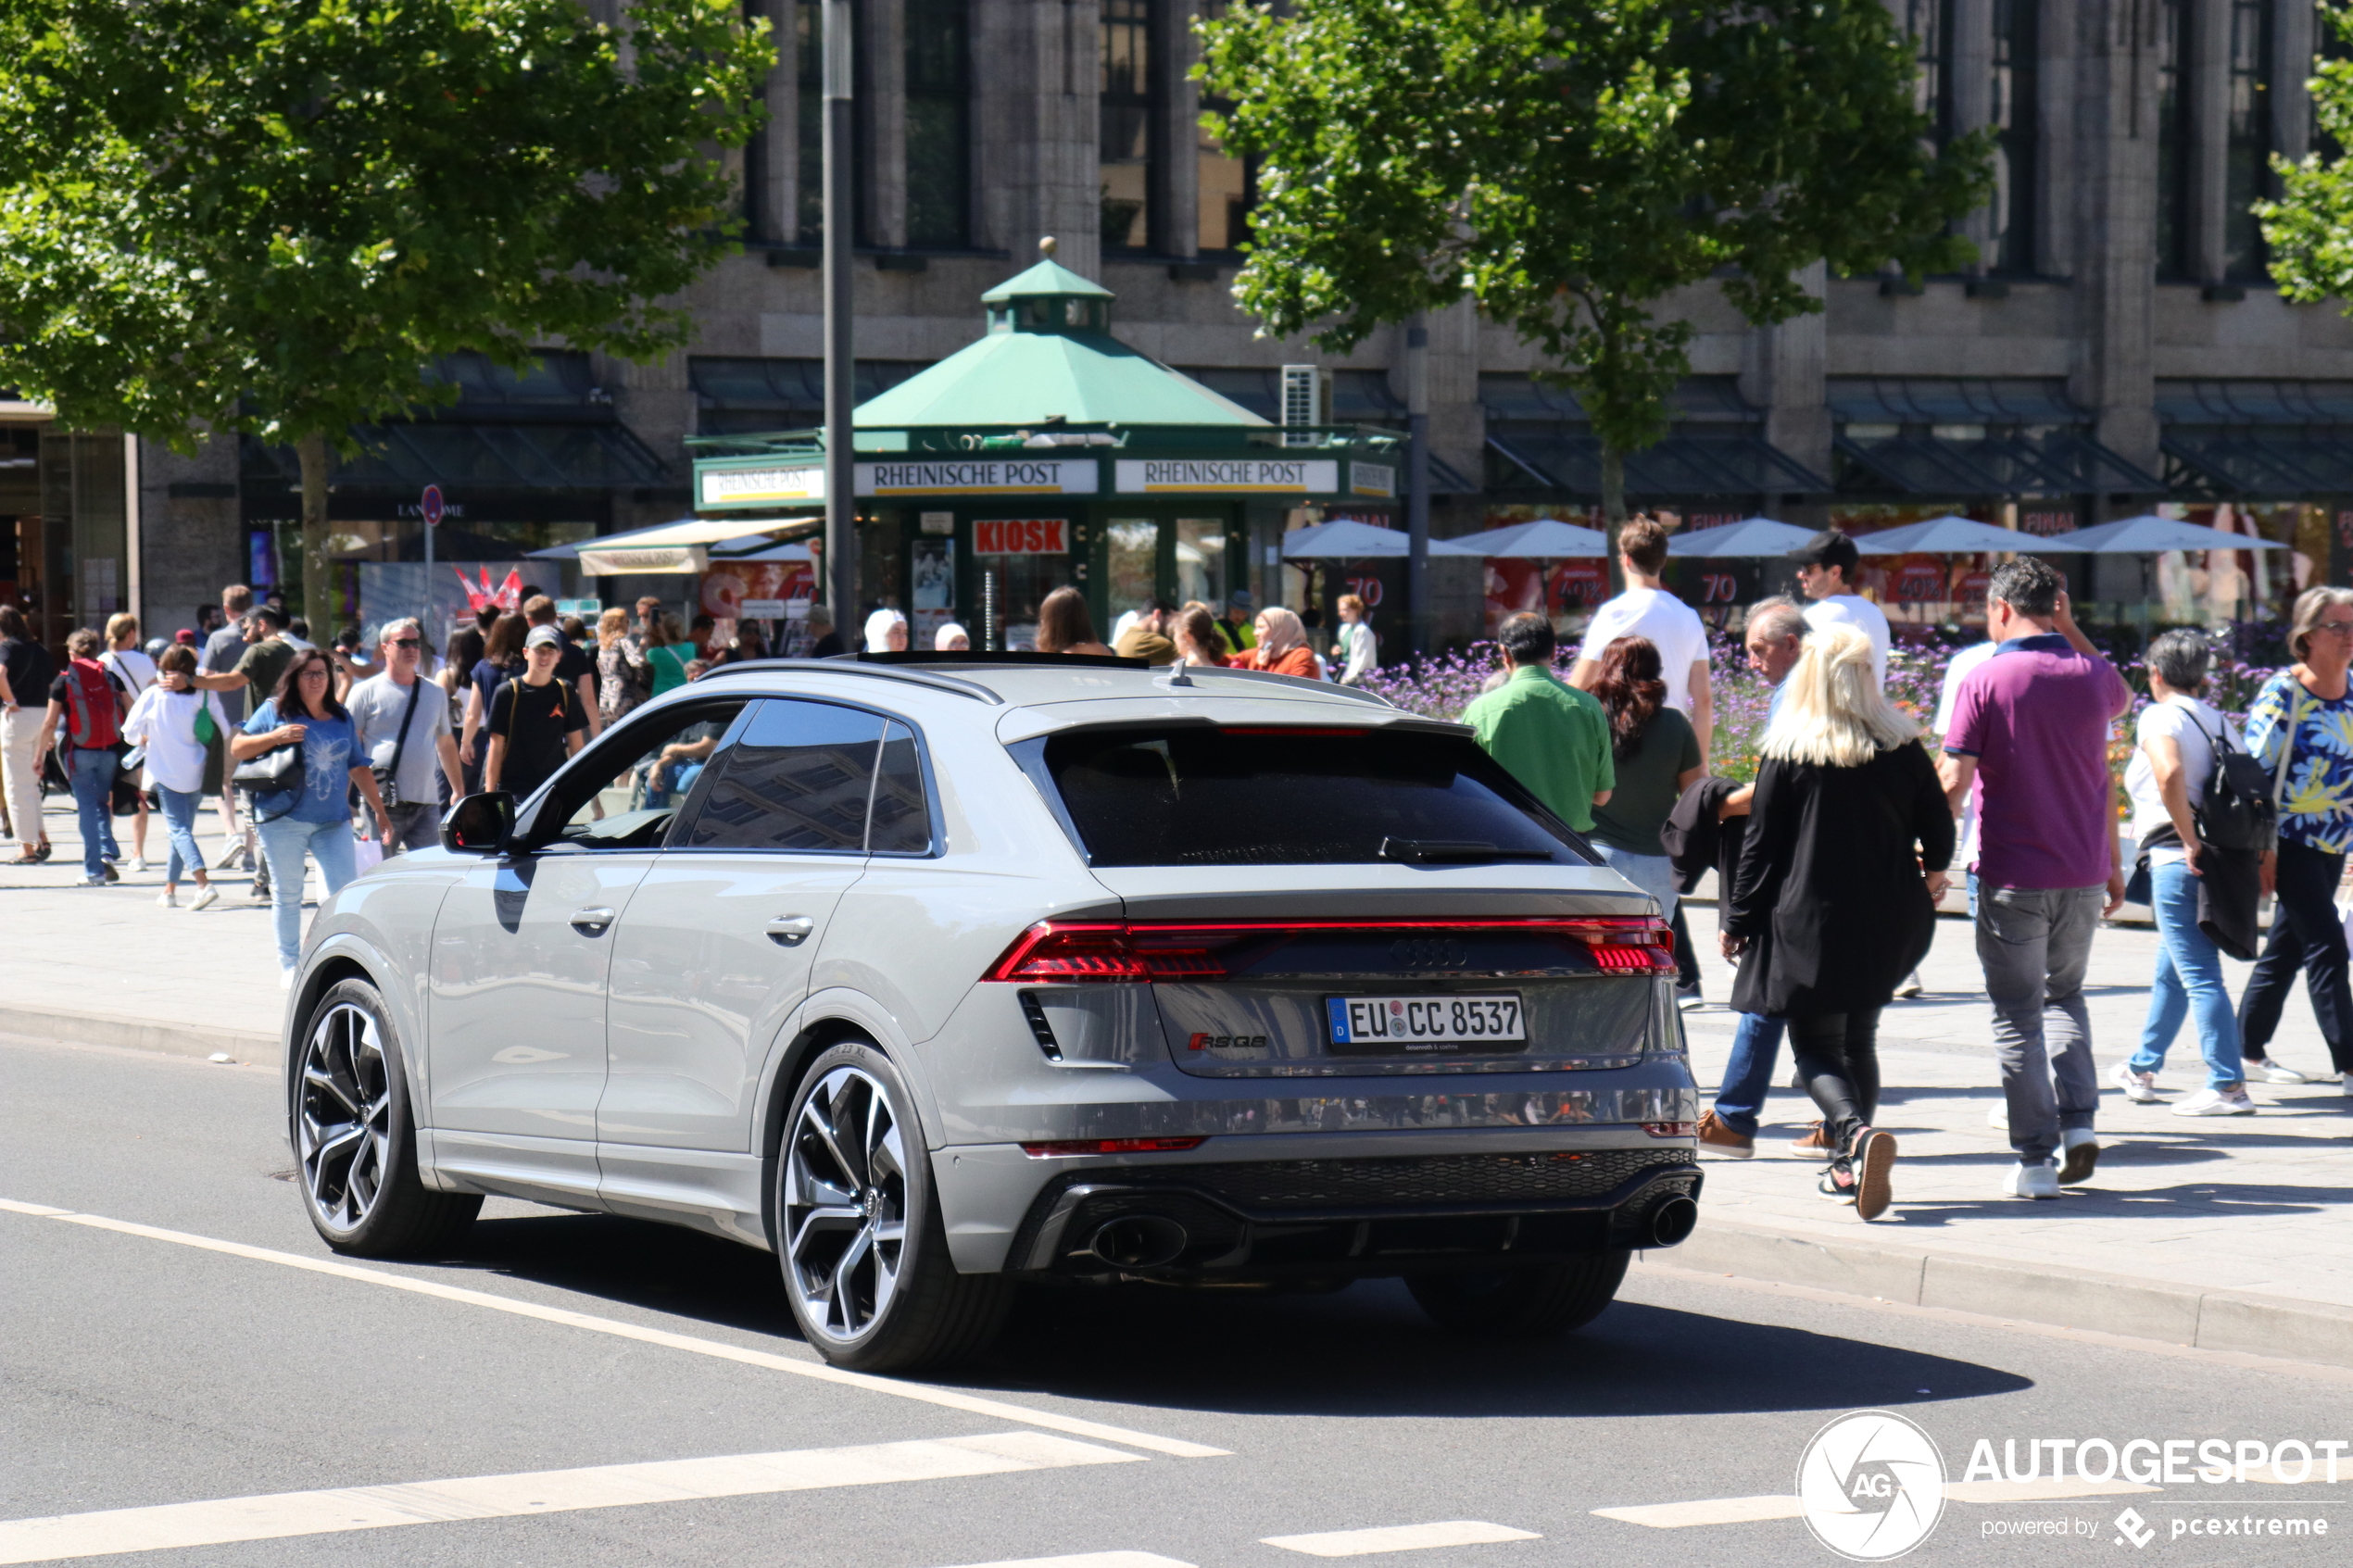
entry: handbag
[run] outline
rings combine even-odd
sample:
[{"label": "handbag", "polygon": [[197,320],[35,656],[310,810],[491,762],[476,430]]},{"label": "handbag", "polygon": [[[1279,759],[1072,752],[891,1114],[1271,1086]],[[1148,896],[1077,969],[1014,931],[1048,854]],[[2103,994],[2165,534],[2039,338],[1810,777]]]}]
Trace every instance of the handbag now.
[{"label": "handbag", "polygon": [[235,788],[254,797],[290,792],[294,797],[283,810],[271,817],[262,818],[256,809],[254,819],[257,825],[283,818],[298,806],[304,783],[303,744],[287,742],[236,765],[231,780]]},{"label": "handbag", "polygon": [[423,680],[422,676],[411,683],[411,694],[404,712],[404,720],[399,731],[392,761],[388,766],[370,768],[377,783],[379,794],[386,809],[389,810],[402,805],[396,780],[405,751],[406,743],[422,692]]}]

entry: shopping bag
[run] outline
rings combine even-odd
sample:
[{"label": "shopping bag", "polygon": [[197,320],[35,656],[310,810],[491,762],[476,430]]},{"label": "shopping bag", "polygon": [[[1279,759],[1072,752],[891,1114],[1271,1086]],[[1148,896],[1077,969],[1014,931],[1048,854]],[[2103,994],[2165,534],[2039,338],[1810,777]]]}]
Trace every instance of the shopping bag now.
[{"label": "shopping bag", "polygon": [[381,863],[385,855],[382,842],[374,838],[364,837],[355,840],[354,854],[356,874],[364,875]]}]

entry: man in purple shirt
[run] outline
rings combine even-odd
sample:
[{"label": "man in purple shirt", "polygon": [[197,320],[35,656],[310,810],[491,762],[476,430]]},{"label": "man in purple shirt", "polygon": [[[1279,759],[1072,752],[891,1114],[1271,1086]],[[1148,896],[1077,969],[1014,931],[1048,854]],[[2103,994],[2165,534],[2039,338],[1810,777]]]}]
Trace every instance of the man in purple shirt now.
[{"label": "man in purple shirt", "polygon": [[1995,570],[1988,590],[1988,630],[1997,650],[1966,676],[1957,691],[1940,772],[1957,810],[1973,786],[1978,823],[1976,942],[1994,1010],[2011,1142],[2020,1162],[2005,1177],[2004,1191],[2011,1197],[2047,1198],[2091,1176],[2099,1150],[2093,1129],[2099,1091],[2082,987],[2097,921],[2121,905],[2123,894],[2107,749],[2110,725],[2130,705],[2130,692],[2115,669],[2075,626],[2060,576],[2039,559],[2023,557]]}]

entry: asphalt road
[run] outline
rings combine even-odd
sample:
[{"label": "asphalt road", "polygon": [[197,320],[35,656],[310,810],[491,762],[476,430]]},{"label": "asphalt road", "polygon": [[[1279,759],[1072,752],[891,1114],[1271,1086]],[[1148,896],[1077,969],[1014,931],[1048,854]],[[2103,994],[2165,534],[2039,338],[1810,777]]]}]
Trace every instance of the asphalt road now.
[{"label": "asphalt road", "polygon": [[[926,1568],[1100,1553],[1144,1554],[1199,1568],[1279,1568],[1303,1560],[1265,1538],[1443,1524],[1472,1543],[1371,1553],[1417,1567],[1836,1562],[1795,1517],[1656,1528],[1594,1511],[1789,1495],[1803,1449],[1819,1428],[1851,1411],[1898,1411],[1932,1436],[1956,1481],[1978,1439],[2353,1439],[2353,1373],[2176,1352],[1648,1269],[1631,1274],[1618,1304],[1572,1338],[1535,1347],[1452,1339],[1431,1328],[1392,1284],[1361,1285],[1334,1296],[1042,1291],[988,1361],[915,1394],[797,1374],[818,1364],[791,1331],[769,1257],[685,1231],[494,1202],[459,1257],[429,1266],[364,1263],[364,1274],[321,1273],[288,1261],[333,1261],[304,1221],[283,1141],[275,1073],[100,1047],[0,1040],[0,1562],[159,1543],[122,1560],[172,1564],[826,1564],[832,1568]],[[2160,1558],[2171,1563],[2342,1563],[2353,1535],[2353,1449],[2336,1484],[2183,1483],[2130,1495],[1951,1503],[1909,1561],[1925,1564]],[[2266,1534],[2271,1518],[2326,1519],[2326,1537]],[[2233,1536],[2172,1535],[2176,1522],[2239,1522]],[[2155,1532],[2132,1548],[2113,1522],[2128,1507]],[[1414,1537],[1305,1544],[1329,1551],[1396,1547]],[[131,1519],[20,1521],[169,1507]],[[1106,1559],[1094,1568],[1155,1568],[1146,1558]],[[782,1455],[751,1466],[678,1462]],[[299,1527],[309,1533],[172,1545]],[[466,1480],[467,1486],[349,1493]]]}]

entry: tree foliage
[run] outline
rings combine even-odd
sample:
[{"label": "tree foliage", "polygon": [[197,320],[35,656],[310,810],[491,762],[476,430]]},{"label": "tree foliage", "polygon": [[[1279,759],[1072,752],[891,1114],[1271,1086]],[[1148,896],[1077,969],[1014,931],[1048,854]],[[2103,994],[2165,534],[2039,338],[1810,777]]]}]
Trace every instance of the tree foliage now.
[{"label": "tree foliage", "polygon": [[661,304],[717,259],[734,196],[714,148],[742,144],[758,121],[754,90],[773,56],[762,28],[748,28],[733,0],[634,0],[620,29],[598,25],[571,0],[7,0],[0,23],[0,382],[55,405],[62,420],[187,442],[198,427],[246,432],[303,452],[306,496],[323,506],[325,445],[347,443],[349,428],[454,396],[430,375],[438,357],[471,348],[514,368],[551,340],[646,358],[682,342],[687,318]]},{"label": "tree foliage", "polygon": [[[2274,154],[2271,164],[2280,182],[2280,199],[2254,205],[2269,249],[2271,272],[2289,300],[2310,304],[2333,296],[2346,302],[2347,312],[2353,315],[2353,157],[2346,151],[2353,146],[2353,57],[2316,58],[2309,85],[2318,131],[2338,156],[2327,160],[2316,150],[2296,162]],[[2319,8],[2322,23],[2353,44],[2353,7],[2322,5]]]},{"label": "tree foliage", "polygon": [[1539,347],[1589,412],[1612,476],[1617,457],[1665,433],[1667,395],[1688,370],[1689,321],[1654,314],[1668,294],[1713,279],[1747,320],[1763,326],[1821,308],[1796,276],[1818,258],[1843,272],[1868,272],[1894,260],[1911,273],[1959,267],[1972,252],[1946,225],[1982,201],[1990,185],[1989,138],[1979,132],[1933,150],[1927,118],[1913,107],[1913,49],[1879,0],[1300,0],[1285,13],[1244,4],[1203,25],[1202,81],[1234,107],[1204,119],[1230,149],[1263,160],[1248,262],[1234,285],[1237,299],[1279,336],[1310,332],[1320,345],[1345,352],[1380,325],[1472,295],[1483,311]]}]

